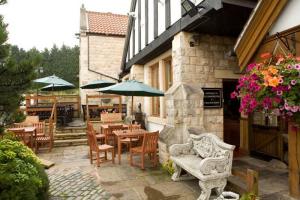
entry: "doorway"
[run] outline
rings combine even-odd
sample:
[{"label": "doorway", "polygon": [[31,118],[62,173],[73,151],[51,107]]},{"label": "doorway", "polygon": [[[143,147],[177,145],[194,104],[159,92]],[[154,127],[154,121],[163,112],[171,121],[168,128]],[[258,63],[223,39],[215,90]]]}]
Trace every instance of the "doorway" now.
[{"label": "doorway", "polygon": [[223,103],[224,109],[224,142],[231,144],[236,146],[235,150],[237,153],[240,145],[240,116],[239,109],[240,103],[238,99],[231,99],[230,94],[234,91],[237,84],[238,84],[238,80],[234,79],[224,79],[223,82],[223,93],[224,105]]}]

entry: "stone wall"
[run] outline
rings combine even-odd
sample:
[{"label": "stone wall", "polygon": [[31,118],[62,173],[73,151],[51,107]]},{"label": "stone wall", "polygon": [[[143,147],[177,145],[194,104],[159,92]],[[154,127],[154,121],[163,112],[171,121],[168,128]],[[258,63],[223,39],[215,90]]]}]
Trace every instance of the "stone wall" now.
[{"label": "stone wall", "polygon": [[[183,32],[179,32],[174,38],[172,44],[172,57],[174,81],[173,86],[166,92],[167,110],[167,124],[165,129],[161,132],[159,145],[160,151],[160,162],[164,162],[168,157],[168,147],[174,143],[182,143],[186,142],[190,130],[192,129],[199,133],[204,132],[213,132],[222,139],[223,137],[223,109],[203,109],[203,93],[202,88],[222,88],[222,78],[236,78],[239,76],[233,73],[238,67],[236,59],[227,57],[226,53],[230,51],[233,47],[235,39],[233,38],[224,37]],[[191,39],[195,41],[195,46],[191,47],[190,43]]]},{"label": "stone wall", "polygon": [[[111,77],[118,79],[118,75],[120,71],[120,68],[125,39],[124,37],[105,36],[99,35],[92,35],[88,36],[83,32],[80,37],[80,69],[79,76],[80,86],[97,79],[117,81],[108,77]],[[81,101],[84,105],[86,101],[86,94],[100,94],[94,90],[80,90]],[[103,76],[91,71],[91,70],[102,73],[109,76]]]}]

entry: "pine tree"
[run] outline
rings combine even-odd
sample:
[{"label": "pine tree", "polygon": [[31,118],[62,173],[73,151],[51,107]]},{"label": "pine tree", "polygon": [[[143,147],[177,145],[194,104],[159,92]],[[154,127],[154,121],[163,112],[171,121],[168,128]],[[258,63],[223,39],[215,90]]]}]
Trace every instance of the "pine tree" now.
[{"label": "pine tree", "polygon": [[[35,66],[37,66],[40,61],[40,57],[34,52],[26,52],[15,47],[11,49],[11,46],[7,42],[8,37],[7,26],[3,21],[3,17],[4,16],[0,15],[0,133],[4,125],[11,121],[15,113],[18,109],[22,100],[22,96],[31,85],[32,81],[36,75],[35,70]],[[12,51],[23,51],[18,55],[23,55],[18,57],[12,55]],[[6,0],[0,0],[0,5],[6,4]]]}]

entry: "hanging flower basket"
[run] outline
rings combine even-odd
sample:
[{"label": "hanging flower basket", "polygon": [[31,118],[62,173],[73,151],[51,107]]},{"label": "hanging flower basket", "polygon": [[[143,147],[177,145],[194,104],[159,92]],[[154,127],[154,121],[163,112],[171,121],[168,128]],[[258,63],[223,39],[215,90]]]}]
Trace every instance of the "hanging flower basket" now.
[{"label": "hanging flower basket", "polygon": [[231,94],[231,98],[241,98],[240,112],[246,114],[246,115],[255,111],[261,111],[268,114],[273,114],[296,121],[299,125],[300,121],[300,58],[291,55],[285,56],[274,56],[269,53],[265,53],[260,56],[264,60],[261,62],[249,64],[246,70],[246,74],[241,77],[235,91]]}]

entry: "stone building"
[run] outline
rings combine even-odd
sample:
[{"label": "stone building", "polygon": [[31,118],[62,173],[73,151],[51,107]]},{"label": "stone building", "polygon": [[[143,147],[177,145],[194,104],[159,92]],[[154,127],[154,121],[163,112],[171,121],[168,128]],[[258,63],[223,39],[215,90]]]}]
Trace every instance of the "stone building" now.
[{"label": "stone building", "polygon": [[[128,18],[126,15],[122,15],[109,13],[104,13],[88,11],[82,6],[80,13],[80,60],[79,81],[81,86],[95,80],[102,80],[117,81],[122,57],[122,52],[124,45],[125,37],[127,30]],[[81,102],[85,105],[86,99],[85,101],[86,94],[99,94],[93,90],[84,90],[80,89]]]},{"label": "stone building", "polygon": [[[239,146],[239,123],[238,102],[232,102],[229,97],[234,88],[240,73],[236,58],[232,52],[236,40],[253,9],[258,1],[240,1],[236,0],[228,1],[217,0],[195,1],[186,1],[193,4],[193,12],[186,13],[180,0],[156,0],[152,1],[132,0],[130,13],[135,13],[129,17],[128,33],[126,37],[120,76],[124,79],[135,79],[141,81],[165,92],[165,97],[152,97],[136,98],[135,102],[142,104],[148,130],[160,130],[159,149],[161,163],[168,159],[168,148],[172,143],[185,143],[189,132],[199,133],[203,131],[213,132],[229,143]],[[216,95],[211,96],[206,91]]]}]

